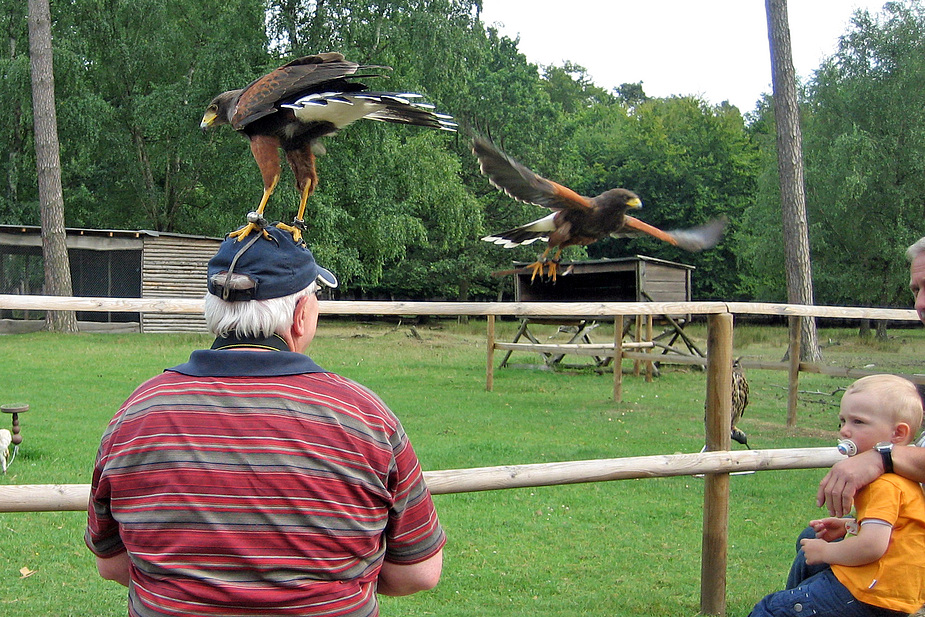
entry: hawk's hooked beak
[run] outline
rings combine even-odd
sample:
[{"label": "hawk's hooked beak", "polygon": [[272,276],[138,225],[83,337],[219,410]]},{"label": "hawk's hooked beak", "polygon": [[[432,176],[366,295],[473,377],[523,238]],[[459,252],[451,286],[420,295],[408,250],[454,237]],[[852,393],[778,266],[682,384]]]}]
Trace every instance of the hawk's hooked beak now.
[{"label": "hawk's hooked beak", "polygon": [[627,202],[627,205],[631,208],[641,208],[643,205],[642,201],[638,198],[634,197]]},{"label": "hawk's hooked beak", "polygon": [[217,115],[215,111],[210,109],[211,110],[207,110],[202,119],[200,125],[200,129],[204,130],[210,128],[216,119]]}]

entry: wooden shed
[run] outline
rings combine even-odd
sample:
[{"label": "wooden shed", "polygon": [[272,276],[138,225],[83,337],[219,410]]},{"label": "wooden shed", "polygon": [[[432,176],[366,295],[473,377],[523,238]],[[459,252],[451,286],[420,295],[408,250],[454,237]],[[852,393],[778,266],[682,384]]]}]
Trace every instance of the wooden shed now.
[{"label": "wooden shed", "polygon": [[[74,296],[81,297],[158,298],[202,298],[206,292],[206,271],[208,261],[217,250],[222,239],[218,238],[142,230],[135,231],[67,228],[66,236]],[[41,294],[44,280],[40,227],[0,225],[0,294]],[[91,312],[82,312],[78,315],[83,321],[122,324],[136,324],[140,332],[206,332],[204,317],[193,314],[154,314]],[[14,315],[5,310],[2,318],[29,319],[31,315]]]},{"label": "wooden shed", "polygon": [[569,273],[558,276],[556,281],[542,280],[538,277],[531,282],[531,273],[522,269],[527,263],[516,263],[518,270],[514,278],[515,301],[521,302],[564,301],[587,302],[682,302],[691,300],[691,279],[694,266],[638,255],[632,257],[559,263],[559,273]]}]

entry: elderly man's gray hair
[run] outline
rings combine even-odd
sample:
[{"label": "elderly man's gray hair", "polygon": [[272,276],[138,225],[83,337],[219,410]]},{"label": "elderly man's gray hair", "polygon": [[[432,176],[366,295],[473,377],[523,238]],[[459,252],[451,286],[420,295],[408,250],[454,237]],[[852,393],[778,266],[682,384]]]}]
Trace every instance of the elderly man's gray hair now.
[{"label": "elderly man's gray hair", "polygon": [[910,263],[916,259],[916,258],[925,253],[925,237],[922,237],[908,248],[906,251],[906,257]]},{"label": "elderly man's gray hair", "polygon": [[272,299],[228,302],[210,293],[206,293],[204,309],[207,326],[215,336],[227,337],[232,334],[242,338],[265,338],[277,333],[281,334],[289,330],[293,323],[296,305],[301,298],[316,292],[319,284],[313,281],[307,288],[290,295]]}]

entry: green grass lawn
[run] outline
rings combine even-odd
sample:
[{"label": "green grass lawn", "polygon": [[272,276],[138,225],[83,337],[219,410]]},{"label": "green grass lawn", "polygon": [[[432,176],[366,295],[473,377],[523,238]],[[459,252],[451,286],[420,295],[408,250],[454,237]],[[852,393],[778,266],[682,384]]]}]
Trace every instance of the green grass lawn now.
[{"label": "green grass lawn", "polygon": [[[498,368],[493,392],[486,392],[484,321],[463,326],[444,321],[418,326],[413,337],[409,327],[324,320],[310,353],[322,366],[369,385],[402,419],[426,470],[447,469],[700,451],[703,444],[704,372],[688,367],[665,366],[653,383],[627,375],[622,404],[611,401],[612,376],[590,370],[544,371]],[[443,580],[436,590],[407,598],[383,599],[383,615],[510,616],[693,616],[699,612],[703,481],[689,476],[435,496],[449,539]],[[185,361],[192,349],[208,345],[209,338],[193,335],[37,334],[0,337],[0,403],[28,403],[32,409],[22,416],[23,447],[1,484],[87,483],[100,436],[111,415],[139,382],[169,366]],[[81,538],[86,515],[78,512],[0,514],[0,616],[120,616],[126,613],[124,588],[100,580]],[[766,472],[732,477],[726,614],[744,616],[763,595],[782,587],[797,532],[820,512],[813,503],[822,469]],[[784,371],[750,370],[752,402],[741,425],[754,448],[816,447],[835,444],[839,392],[850,380],[803,374],[797,427],[785,427],[787,380]],[[890,340],[880,343],[859,340],[854,330],[822,330],[826,363],[912,374],[925,356],[925,331],[892,330]],[[736,327],[736,354],[751,360],[779,361],[786,349],[786,327]],[[497,339],[511,341],[516,323],[501,322]],[[687,329],[705,347],[705,328],[695,324]],[[513,362],[536,362],[536,357],[520,353]]]}]

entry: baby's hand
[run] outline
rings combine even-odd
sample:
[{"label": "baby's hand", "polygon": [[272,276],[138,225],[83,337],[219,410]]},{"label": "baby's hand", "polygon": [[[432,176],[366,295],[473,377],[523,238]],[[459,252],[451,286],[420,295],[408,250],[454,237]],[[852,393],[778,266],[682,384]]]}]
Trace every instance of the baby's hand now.
[{"label": "baby's hand", "polygon": [[847,521],[852,519],[837,518],[835,517],[826,517],[828,518],[810,521],[809,525],[813,528],[816,534],[816,538],[827,542],[831,542],[843,538],[847,532]]},{"label": "baby's hand", "polygon": [[813,565],[827,563],[824,554],[829,543],[822,539],[804,539],[800,541],[801,547],[804,553],[807,565]]}]

